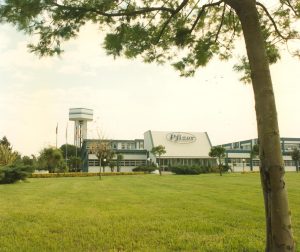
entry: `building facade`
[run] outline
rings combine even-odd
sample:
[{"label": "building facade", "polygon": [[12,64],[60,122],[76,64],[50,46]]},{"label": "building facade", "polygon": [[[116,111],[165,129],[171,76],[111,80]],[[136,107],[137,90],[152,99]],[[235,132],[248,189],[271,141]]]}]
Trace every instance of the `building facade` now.
[{"label": "building facade", "polygon": [[[117,155],[122,154],[124,159],[120,163],[121,171],[128,172],[138,166],[144,166],[153,163],[163,167],[168,167],[176,165],[191,165],[212,166],[216,166],[216,160],[208,155],[212,145],[206,132],[182,132],[160,131],[152,131],[150,130],[144,133],[144,139],[126,140],[105,140],[87,139],[83,141],[82,151],[83,167],[83,172],[99,172],[99,160],[96,155],[91,152],[91,146],[100,141],[105,141],[109,143],[112,150],[115,154],[114,158],[111,160],[116,162]],[[166,153],[159,157],[156,156],[151,153],[152,148],[159,145],[165,146]],[[105,171],[109,171],[108,167]]]},{"label": "building facade", "polygon": [[[258,138],[235,142],[219,145],[225,148],[226,152],[226,156],[223,161],[235,172],[248,171],[259,171],[260,161],[258,156],[254,157],[251,153],[253,146],[258,144]],[[281,146],[285,169],[287,171],[296,171],[296,166],[295,162],[291,159],[291,154],[294,149],[300,149],[300,138],[280,138]]]}]

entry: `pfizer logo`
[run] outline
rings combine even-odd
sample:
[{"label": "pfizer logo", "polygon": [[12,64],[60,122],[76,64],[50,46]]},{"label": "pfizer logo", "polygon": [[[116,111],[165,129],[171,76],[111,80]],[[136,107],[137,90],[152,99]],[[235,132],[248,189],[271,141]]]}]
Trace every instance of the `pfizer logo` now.
[{"label": "pfizer logo", "polygon": [[189,133],[183,132],[171,132],[173,133],[168,133],[166,137],[168,141],[181,144],[185,144],[192,143],[196,141],[196,137],[193,135]]}]

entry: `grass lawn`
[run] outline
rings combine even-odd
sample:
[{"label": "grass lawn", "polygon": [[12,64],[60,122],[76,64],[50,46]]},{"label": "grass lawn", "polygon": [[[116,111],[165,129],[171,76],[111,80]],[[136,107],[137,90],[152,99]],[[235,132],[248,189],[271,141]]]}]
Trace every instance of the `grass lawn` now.
[{"label": "grass lawn", "polygon": [[[97,177],[30,179],[28,183],[20,183],[12,185],[0,185],[0,251],[183,251],[264,251],[264,211],[259,174],[227,174],[221,177],[216,174],[194,176],[180,176],[174,175],[162,176],[152,175],[104,177],[101,182]],[[286,176],[294,233],[296,241],[300,242],[300,174],[288,173]]]}]

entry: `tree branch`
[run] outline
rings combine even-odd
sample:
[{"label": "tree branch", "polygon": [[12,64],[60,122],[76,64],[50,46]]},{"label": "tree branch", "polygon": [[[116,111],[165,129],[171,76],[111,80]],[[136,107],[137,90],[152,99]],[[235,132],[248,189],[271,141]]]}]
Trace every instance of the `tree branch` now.
[{"label": "tree branch", "polygon": [[203,5],[200,10],[195,21],[192,26],[190,30],[190,33],[194,30],[196,26],[199,21],[205,10],[205,8],[213,6],[217,6],[221,4],[223,1],[224,3],[224,0],[220,0],[220,1],[213,3]]},{"label": "tree branch", "polygon": [[217,34],[216,32],[215,43],[216,43],[218,39],[219,35],[220,32],[223,25],[224,17],[225,16],[226,4],[224,4],[222,15],[221,20],[221,22],[218,29]]},{"label": "tree branch", "polygon": [[55,2],[54,1],[51,5],[51,6],[55,6],[66,10],[76,10],[88,12],[92,12],[102,16],[109,17],[114,17],[129,16],[133,16],[141,14],[143,14],[155,11],[163,11],[171,13],[172,15],[177,11],[171,8],[163,7],[152,7],[142,8],[132,11],[121,11],[113,13],[104,12],[96,9],[97,8],[90,8],[78,6],[71,6],[61,5]]},{"label": "tree branch", "polygon": [[176,9],[172,14],[166,21],[163,26],[157,38],[156,44],[158,43],[160,39],[168,25],[171,21],[174,16],[180,12],[188,2],[190,0],[183,0],[183,1]]},{"label": "tree branch", "polygon": [[285,0],[284,3],[285,1],[284,5],[285,4],[292,10],[295,15],[295,16],[299,17],[299,13],[298,12],[292,5],[290,1],[291,0]]},{"label": "tree branch", "polygon": [[285,39],[285,41],[289,39],[289,37],[286,37],[282,35],[277,26],[275,22],[275,21],[271,15],[268,11],[266,7],[261,3],[256,1],[256,5],[260,6],[264,11],[269,18],[273,25],[275,30],[279,37],[281,37],[284,41]]}]

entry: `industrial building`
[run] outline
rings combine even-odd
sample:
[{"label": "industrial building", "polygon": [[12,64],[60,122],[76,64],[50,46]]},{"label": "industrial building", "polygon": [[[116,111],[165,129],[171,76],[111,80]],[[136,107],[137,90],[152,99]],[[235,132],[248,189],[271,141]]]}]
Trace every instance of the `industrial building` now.
[{"label": "industrial building", "polygon": [[[83,141],[82,149],[83,157],[83,171],[88,172],[99,172],[99,159],[90,150],[92,145],[100,141],[104,141],[109,142],[112,149],[116,155],[112,160],[116,160],[117,154],[122,154],[124,158],[120,163],[122,171],[131,171],[135,167],[153,163],[163,167],[168,167],[174,165],[191,165],[212,166],[216,165],[216,160],[208,155],[211,147],[211,143],[206,132],[183,132],[161,131],[152,131],[150,130],[144,133],[144,139],[126,140],[96,140],[87,139]],[[151,153],[152,147],[160,145],[165,146],[166,153],[159,158]]]},{"label": "industrial building", "polygon": [[[161,167],[170,167],[176,165],[197,165],[210,167],[218,165],[216,159],[208,156],[212,145],[206,132],[189,132],[167,131],[154,131],[150,130],[144,133],[144,138],[129,140],[101,139],[87,139],[87,122],[93,120],[93,110],[85,108],[71,108],[69,111],[69,120],[74,121],[74,145],[82,148],[83,172],[99,172],[99,158],[91,152],[91,147],[100,142],[105,142],[109,144],[110,148],[115,155],[112,160],[116,160],[117,154],[122,154],[123,158],[119,163],[123,172],[130,172],[134,167],[152,164],[158,165]],[[233,172],[250,171],[258,171],[260,163],[258,157],[251,156],[251,151],[254,145],[258,144],[258,139],[251,139],[219,145],[225,148],[226,154],[223,162],[229,166]],[[294,149],[300,149],[300,138],[281,138],[282,154],[286,171],[296,171],[295,164],[290,155]],[[165,146],[166,153],[159,157],[155,156],[151,153],[152,148],[159,145]]]},{"label": "industrial building", "polygon": [[[226,156],[223,161],[235,172],[248,171],[259,171],[260,162],[259,157],[251,157],[251,151],[254,145],[258,144],[258,138],[241,141],[219,145],[225,148],[226,152]],[[291,159],[291,154],[294,149],[300,149],[300,138],[280,138],[283,159],[284,161],[285,171],[296,171],[296,166],[295,162]]]}]

